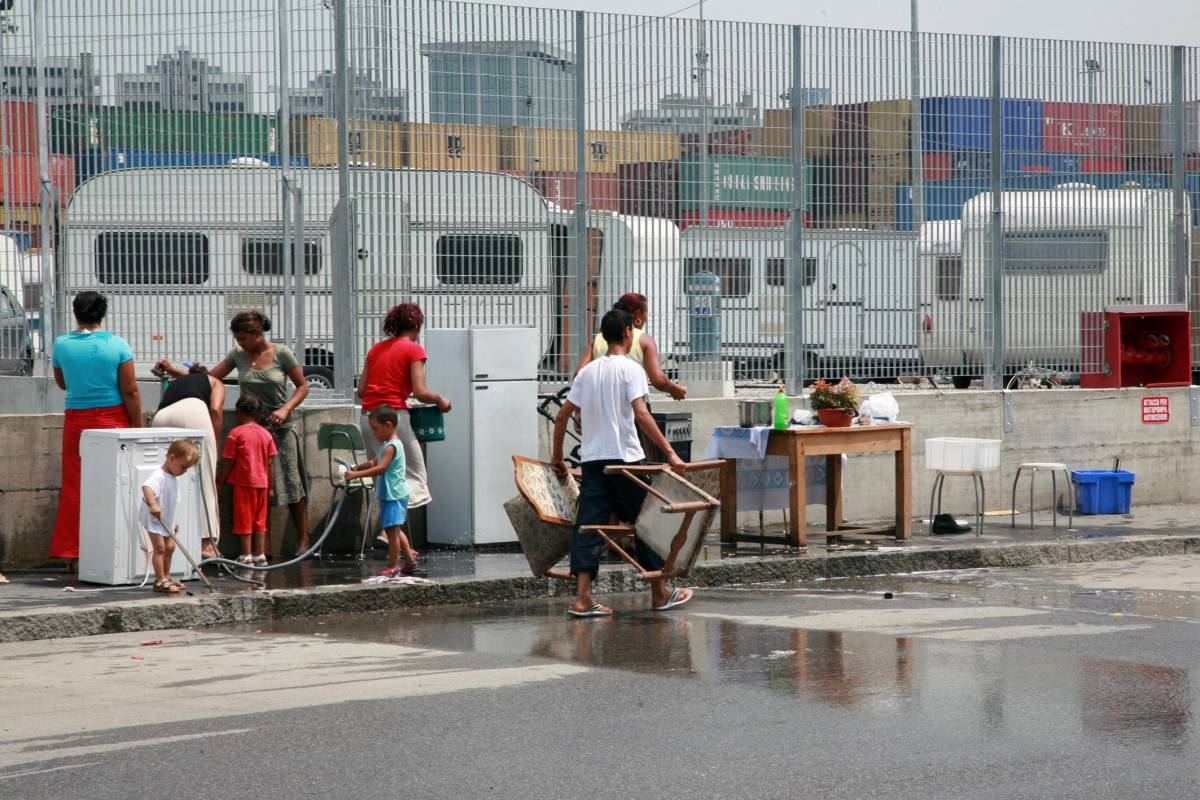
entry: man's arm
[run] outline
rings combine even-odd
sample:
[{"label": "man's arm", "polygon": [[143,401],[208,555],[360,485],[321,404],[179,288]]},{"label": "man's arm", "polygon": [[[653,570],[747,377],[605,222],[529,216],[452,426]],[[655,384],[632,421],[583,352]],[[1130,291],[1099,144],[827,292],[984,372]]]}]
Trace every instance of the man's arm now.
[{"label": "man's arm", "polygon": [[563,457],[563,444],[567,426],[572,416],[579,407],[567,399],[556,416],[554,428],[551,467],[560,478],[565,477],[567,473],[567,467]]},{"label": "man's arm", "polygon": [[644,398],[639,397],[632,401],[633,410],[636,423],[640,429],[655,446],[666,455],[667,462],[675,472],[682,474],[684,470],[685,464],[675,452],[670,444],[660,430],[649,411]]}]

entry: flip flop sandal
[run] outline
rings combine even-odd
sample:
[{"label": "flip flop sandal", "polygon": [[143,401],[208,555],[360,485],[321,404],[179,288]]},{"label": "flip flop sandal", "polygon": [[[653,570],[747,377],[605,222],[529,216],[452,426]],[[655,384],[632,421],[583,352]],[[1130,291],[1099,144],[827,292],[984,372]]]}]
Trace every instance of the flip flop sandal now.
[{"label": "flip flop sandal", "polygon": [[694,590],[679,588],[674,588],[671,594],[665,603],[659,606],[653,606],[653,610],[658,611],[665,611],[687,603],[695,594]]},{"label": "flip flop sandal", "polygon": [[591,607],[584,611],[578,611],[569,608],[568,613],[572,618],[581,618],[607,617],[612,615],[612,610],[598,603],[594,603]]},{"label": "flip flop sandal", "polygon": [[154,584],[153,591],[158,593],[179,594],[183,591],[182,587],[175,584],[169,581],[165,581]]},{"label": "flip flop sandal", "polygon": [[5,576],[1,573],[0,574],[0,585],[6,584],[10,583],[10,580]]}]

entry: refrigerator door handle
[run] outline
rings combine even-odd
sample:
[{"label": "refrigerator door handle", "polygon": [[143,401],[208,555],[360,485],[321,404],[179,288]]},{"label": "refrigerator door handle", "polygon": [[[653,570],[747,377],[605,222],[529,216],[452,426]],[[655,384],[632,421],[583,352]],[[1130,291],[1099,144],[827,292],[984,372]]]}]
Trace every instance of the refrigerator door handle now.
[{"label": "refrigerator door handle", "polygon": [[490,387],[487,385],[477,385],[474,387],[476,391],[485,390],[486,390]]}]

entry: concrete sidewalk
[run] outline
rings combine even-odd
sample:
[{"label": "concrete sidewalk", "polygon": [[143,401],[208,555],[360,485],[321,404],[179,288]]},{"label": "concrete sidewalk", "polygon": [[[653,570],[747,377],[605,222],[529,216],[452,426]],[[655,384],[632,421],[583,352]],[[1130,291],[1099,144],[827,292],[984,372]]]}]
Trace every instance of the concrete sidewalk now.
[{"label": "concrete sidewalk", "polygon": [[[362,584],[382,568],[381,551],[373,551],[367,561],[331,558],[303,563],[269,575],[266,591],[226,578],[216,581],[217,591],[209,593],[198,581],[191,584],[188,596],[153,595],[148,588],[69,592],[66,588],[95,589],[63,573],[30,571],[9,574],[12,583],[0,587],[0,642],[245,622],[292,617],[434,605],[481,603],[570,594],[572,586],[530,575],[522,554],[433,550],[425,560],[432,586],[395,586]],[[1131,516],[1077,517],[1073,528],[1048,526],[1010,528],[1008,515],[988,517],[983,536],[928,537],[921,522],[913,541],[902,544],[886,539],[873,540],[872,546],[827,547],[816,529],[806,550],[800,552],[776,545],[744,545],[722,549],[714,535],[687,583],[703,587],[988,567],[1008,567],[1109,560],[1200,552],[1200,506],[1139,507]],[[602,593],[645,590],[626,567],[612,563],[604,566],[596,589]],[[1049,523],[1049,512],[1041,512],[1037,522]]]}]

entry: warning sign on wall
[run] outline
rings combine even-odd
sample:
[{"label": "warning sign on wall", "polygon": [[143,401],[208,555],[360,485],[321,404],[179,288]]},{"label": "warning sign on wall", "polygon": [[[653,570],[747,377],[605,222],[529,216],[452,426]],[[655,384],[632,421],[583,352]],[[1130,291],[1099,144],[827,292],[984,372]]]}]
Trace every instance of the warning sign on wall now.
[{"label": "warning sign on wall", "polygon": [[1142,397],[1142,422],[1146,424],[1163,423],[1169,422],[1170,404],[1168,397]]}]

